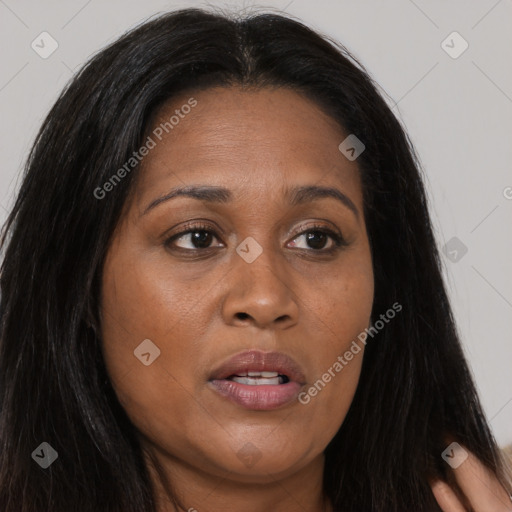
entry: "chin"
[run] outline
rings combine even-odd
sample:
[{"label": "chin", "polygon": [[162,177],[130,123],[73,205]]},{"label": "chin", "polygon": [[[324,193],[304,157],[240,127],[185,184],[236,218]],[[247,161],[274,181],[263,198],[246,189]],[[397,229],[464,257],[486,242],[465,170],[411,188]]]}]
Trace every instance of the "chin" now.
[{"label": "chin", "polygon": [[[285,453],[283,445],[263,448],[262,450],[257,449],[252,443],[248,442],[239,450],[231,455],[227,456],[222,461],[218,461],[224,472],[229,473],[229,478],[235,480],[242,482],[263,483],[270,483],[291,475],[298,471],[312,461],[311,453],[306,448],[299,452],[295,446],[293,452]],[[218,459],[218,452],[216,456]]]}]

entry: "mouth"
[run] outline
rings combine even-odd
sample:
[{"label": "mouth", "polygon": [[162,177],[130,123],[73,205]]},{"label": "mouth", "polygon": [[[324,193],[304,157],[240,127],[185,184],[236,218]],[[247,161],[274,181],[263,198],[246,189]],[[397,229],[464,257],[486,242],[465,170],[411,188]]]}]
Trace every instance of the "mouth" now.
[{"label": "mouth", "polygon": [[290,381],[287,375],[272,371],[264,371],[260,372],[254,371],[248,371],[244,372],[241,372],[231,376],[226,379],[241,384],[256,386],[261,385],[276,385],[285,384]]},{"label": "mouth", "polygon": [[285,354],[277,352],[263,352],[255,350],[240,353],[229,359],[213,372],[208,382],[213,390],[224,398],[233,403],[244,408],[254,410],[273,410],[291,404],[305,384],[304,373],[300,367],[292,358]]}]

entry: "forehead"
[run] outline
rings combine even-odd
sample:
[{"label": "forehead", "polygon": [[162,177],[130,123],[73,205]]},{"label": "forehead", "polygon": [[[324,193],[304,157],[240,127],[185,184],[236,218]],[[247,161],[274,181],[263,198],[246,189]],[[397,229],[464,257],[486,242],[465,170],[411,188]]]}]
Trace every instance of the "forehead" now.
[{"label": "forehead", "polygon": [[[338,185],[356,195],[353,199],[357,203],[361,196],[358,163],[349,161],[340,153],[338,146],[347,135],[340,125],[315,103],[299,93],[287,88],[242,89],[238,87],[224,87],[186,93],[169,101],[160,109],[148,132],[155,144],[143,161],[137,188],[140,201],[169,187],[196,183],[226,186],[248,194],[276,194],[287,186],[310,184]],[[195,105],[190,108],[184,105]]]}]

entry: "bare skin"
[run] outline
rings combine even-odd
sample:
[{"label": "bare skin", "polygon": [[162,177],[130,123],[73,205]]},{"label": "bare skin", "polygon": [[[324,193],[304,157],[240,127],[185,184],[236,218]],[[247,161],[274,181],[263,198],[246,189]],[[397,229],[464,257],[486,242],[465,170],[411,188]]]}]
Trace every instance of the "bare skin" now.
[{"label": "bare skin", "polygon": [[[246,349],[284,352],[300,365],[305,375],[304,391],[310,388],[336,361],[369,324],[374,292],[372,261],[363,212],[362,190],[357,161],[350,162],[337,148],[348,134],[313,102],[288,89],[242,90],[238,88],[215,88],[175,98],[161,110],[154,126],[168,118],[193,95],[198,104],[145,156],[132,199],[126,205],[105,261],[102,288],[102,331],[106,365],[118,398],[138,430],[158,500],[158,512],[192,511],[323,512],[332,510],[322,491],[325,448],[342,424],[353,398],[359,378],[364,347],[307,405],[295,400],[274,410],[250,410],[218,394],[209,383],[213,369],[230,357]],[[226,187],[233,197],[229,202],[211,202],[184,195],[153,204],[177,186],[202,185]],[[349,200],[344,203],[330,197],[317,198],[292,206],[286,192],[288,188],[313,185],[335,188]],[[158,347],[161,355],[146,367],[134,355],[134,350],[147,338]],[[263,250],[250,264],[235,250],[251,236]],[[181,504],[175,508],[165,490],[170,483]],[[337,248],[335,239],[323,229],[341,234],[344,244]],[[164,471],[162,476],[154,469],[155,459]]]},{"label": "bare skin", "polygon": [[438,480],[431,483],[432,490],[443,512],[464,512],[468,511],[483,512],[512,512],[512,500],[493,474],[469,451],[468,457],[461,465],[452,470],[460,490],[456,491],[446,483]]},{"label": "bare skin", "polygon": [[[373,269],[363,213],[362,192],[357,164],[346,160],[337,147],[346,136],[337,124],[310,101],[289,90],[242,91],[237,89],[211,89],[193,95],[199,104],[146,156],[133,199],[127,207],[105,261],[102,296],[102,324],[105,360],[117,394],[139,432],[145,449],[160,462],[186,509],[260,512],[271,510],[296,511],[326,511],[321,487],[325,448],[342,423],[354,395],[360,372],[363,350],[306,406],[298,402],[270,411],[246,410],[212,391],[207,382],[212,369],[227,358],[245,349],[285,352],[301,365],[309,387],[321,377],[369,324],[373,297]],[[234,197],[227,203],[209,203],[187,197],[172,198],[143,214],[150,202],[185,184],[203,184],[227,187]],[[284,189],[304,185],[333,186],[352,201],[357,213],[335,198],[321,198],[291,207]],[[189,233],[165,247],[165,240],[184,230],[185,223],[199,219],[213,232],[209,249],[196,249]],[[147,338],[160,348],[161,356],[147,368],[134,357],[133,350]],[[328,253],[335,244],[333,237],[319,235],[308,244],[308,232],[316,225],[342,233],[347,245]],[[249,264],[235,250],[250,235],[264,251]],[[248,443],[255,446],[260,459],[250,468],[237,454]],[[162,112],[161,119],[168,119],[192,94],[177,98]],[[162,499],[161,511],[175,510]]]}]

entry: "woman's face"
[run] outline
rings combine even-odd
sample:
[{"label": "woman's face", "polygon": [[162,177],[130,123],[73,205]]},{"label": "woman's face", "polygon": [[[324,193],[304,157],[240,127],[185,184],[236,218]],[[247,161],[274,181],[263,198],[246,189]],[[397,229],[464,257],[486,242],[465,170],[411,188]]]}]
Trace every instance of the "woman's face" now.
[{"label": "woman's face", "polygon": [[[357,161],[349,161],[337,148],[348,135],[310,100],[290,90],[215,88],[176,98],[162,109],[150,133],[149,151],[142,161],[140,178],[114,235],[104,266],[101,309],[105,361],[117,396],[141,436],[144,446],[170,467],[197,470],[241,481],[264,482],[323,464],[323,451],[343,422],[354,395],[360,373],[363,349],[349,360],[343,356],[369,324],[374,290],[371,256],[363,212],[362,190]],[[178,187],[216,187],[195,196],[180,194],[163,199]],[[313,187],[329,187],[339,192],[337,199]],[[339,371],[339,355],[346,362]],[[173,123],[161,128],[174,115]]]}]

